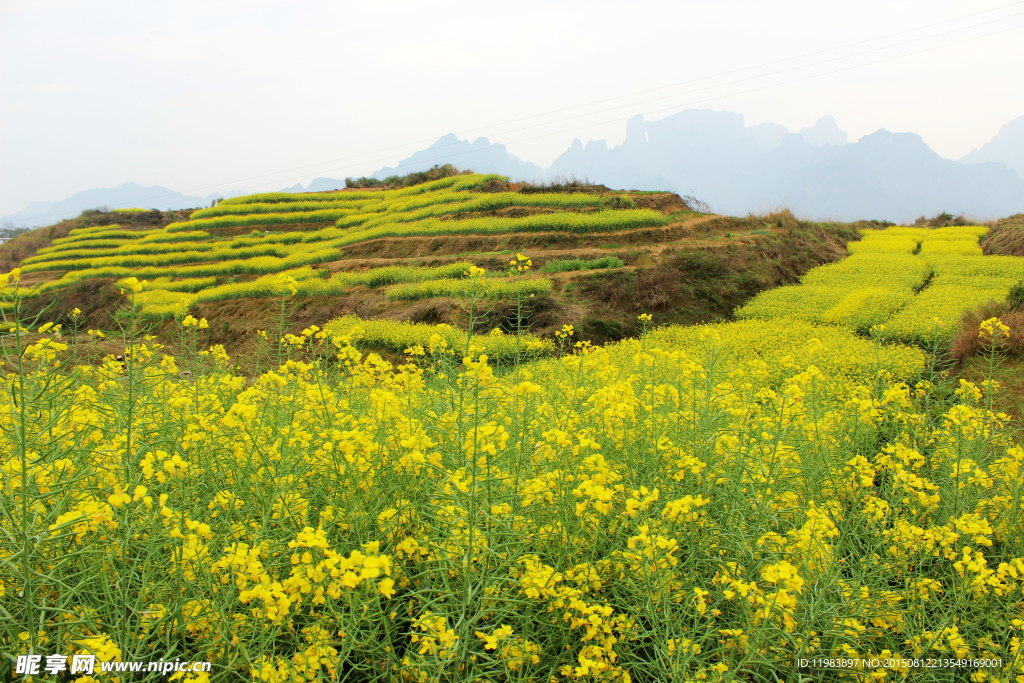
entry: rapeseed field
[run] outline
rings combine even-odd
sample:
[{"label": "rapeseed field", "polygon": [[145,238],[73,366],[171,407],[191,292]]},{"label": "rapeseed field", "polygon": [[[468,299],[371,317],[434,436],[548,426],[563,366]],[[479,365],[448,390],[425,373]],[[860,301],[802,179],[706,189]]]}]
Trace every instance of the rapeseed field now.
[{"label": "rapeseed field", "polygon": [[[346,319],[275,339],[263,333],[262,368],[251,378],[241,375],[221,347],[199,348],[198,332],[215,323],[177,311],[179,357],[168,356],[161,340],[133,332],[155,283],[121,280],[128,306],[123,359],[108,356],[100,365],[78,365],[77,318],[62,328],[19,320],[25,298],[17,271],[0,278],[9,316],[0,462],[0,625],[6,678],[19,654],[48,655],[58,668],[63,657],[89,653],[102,662],[181,660],[211,662],[210,672],[174,673],[175,681],[403,681],[416,682],[1024,680],[1020,637],[1024,624],[1024,450],[993,405],[998,381],[950,383],[926,351],[843,325],[823,326],[781,315],[711,326],[655,328],[650,315],[640,315],[645,335],[600,349],[578,341],[570,324],[555,336],[553,357],[524,362],[546,343],[521,334],[472,335],[430,326]],[[945,253],[893,277],[892,296],[910,295],[929,275],[955,277],[962,259],[967,277],[986,277],[988,259]],[[370,335],[405,353],[398,366],[358,347]],[[981,325],[992,368],[1004,326],[994,318]],[[285,275],[267,286],[287,300],[308,278]],[[896,307],[884,294],[869,293],[861,306]],[[78,681],[136,679],[112,673],[78,677]]]},{"label": "rapeseed field", "polygon": [[[164,319],[193,304],[240,297],[261,298],[276,295],[266,283],[281,273],[302,281],[301,295],[338,295],[357,285],[371,286],[458,278],[471,264],[456,264],[384,282],[398,267],[362,278],[355,274],[337,274],[325,282],[326,268],[309,277],[295,275],[343,258],[345,247],[376,239],[415,236],[487,235],[544,232],[586,234],[660,226],[669,222],[667,215],[639,207],[625,192],[583,193],[488,191],[490,184],[509,181],[498,175],[462,174],[398,189],[295,194],[268,193],[232,198],[192,213],[188,220],[149,230],[129,230],[113,225],[78,228],[21,262],[21,272],[42,274],[43,284],[25,296],[51,295],[57,289],[100,278],[145,278],[148,282],[144,315]],[[399,288],[394,296],[405,299],[427,296],[460,296],[458,283],[430,286]],[[214,282],[191,288],[177,286],[177,282],[206,282],[212,277]],[[544,283],[532,285],[534,293],[544,290]],[[505,209],[519,213],[498,214]]]},{"label": "rapeseed field", "polygon": [[848,244],[851,258],[813,269],[801,277],[801,284],[765,291],[736,312],[739,319],[771,319],[789,317],[812,322],[848,326],[865,335],[874,331],[900,341],[925,347],[947,347],[963,314],[989,302],[1004,300],[1014,284],[1024,279],[1024,259],[1018,257],[983,256],[978,241],[988,230],[982,226],[956,226],[936,229],[899,227],[866,231],[862,240]]}]

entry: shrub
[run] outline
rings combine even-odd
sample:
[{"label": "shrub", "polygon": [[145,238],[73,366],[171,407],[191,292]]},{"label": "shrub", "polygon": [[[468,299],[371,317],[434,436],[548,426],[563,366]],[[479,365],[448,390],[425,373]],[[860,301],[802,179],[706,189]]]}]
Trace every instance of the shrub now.
[{"label": "shrub", "polygon": [[373,177],[350,178],[345,179],[346,188],[398,187],[411,186],[453,176],[470,174],[470,171],[461,171],[449,163],[440,166],[436,165],[431,169],[421,172],[414,172],[403,176],[395,175],[389,177],[382,181]]},{"label": "shrub", "polygon": [[1007,301],[1011,310],[1018,311],[1024,308],[1024,281],[1018,281],[1009,289],[1007,296]]}]

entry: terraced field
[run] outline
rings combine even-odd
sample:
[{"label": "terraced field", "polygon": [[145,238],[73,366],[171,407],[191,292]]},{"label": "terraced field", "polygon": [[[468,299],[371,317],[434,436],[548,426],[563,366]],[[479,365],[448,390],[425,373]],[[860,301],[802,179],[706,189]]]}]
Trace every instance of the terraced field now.
[{"label": "terraced field", "polygon": [[991,301],[1004,301],[1010,289],[1024,278],[1024,258],[1008,256],[982,256],[979,240],[989,229],[982,226],[960,226],[936,229],[896,227],[865,232],[863,239],[848,246],[852,256],[840,262],[813,269],[803,276],[800,284],[764,292],[736,312],[739,319],[771,319],[789,317],[810,322],[850,326],[862,334],[874,333],[924,347],[946,347],[963,314]]},{"label": "terraced field", "polygon": [[[465,174],[405,187],[306,194],[273,193],[234,198],[188,214],[134,210],[114,213],[88,212],[78,219],[22,236],[0,248],[0,262],[20,267],[25,290],[25,313],[45,312],[44,319],[65,323],[74,309],[81,309],[88,325],[116,332],[125,278],[143,281],[137,299],[142,316],[162,329],[188,313],[221,321],[205,338],[249,358],[259,329],[276,328],[282,294],[290,298],[285,327],[295,332],[338,316],[464,326],[466,296],[486,294],[476,332],[512,331],[514,301],[527,297],[532,331],[548,339],[566,322],[595,344],[636,334],[636,313],[655,310],[666,323],[729,319],[733,308],[760,290],[792,281],[809,267],[845,256],[844,243],[856,234],[850,226],[800,222],[788,214],[743,220],[695,213],[671,193],[619,192],[588,184],[552,187],[519,186],[500,177]],[[508,260],[526,252],[536,265],[508,282]],[[481,285],[469,286],[463,281],[472,265],[487,269]]]},{"label": "terraced field", "polygon": [[[345,274],[327,278],[328,270],[314,267],[342,259],[345,247],[379,239],[411,236],[500,235],[544,232],[583,235],[665,225],[671,221],[660,212],[641,208],[626,193],[526,193],[484,190],[508,179],[467,173],[396,190],[344,191],[303,195],[280,193],[258,194],[226,200],[211,208],[195,211],[188,220],[152,230],[126,230],[114,225],[77,229],[21,262],[22,273],[44,272],[53,275],[36,293],[43,294],[88,279],[134,277],[150,281],[145,297],[148,314],[158,317],[183,312],[191,303],[236,298],[256,298],[274,295],[274,280],[265,277],[236,281],[238,277],[279,275],[296,280],[303,295],[338,295],[357,284],[376,286],[460,277],[465,266],[442,269],[414,269],[392,274],[392,279]],[[458,285],[448,284],[438,290],[448,296],[459,296]],[[408,297],[411,291],[429,292],[422,287],[400,289],[393,297]]]}]

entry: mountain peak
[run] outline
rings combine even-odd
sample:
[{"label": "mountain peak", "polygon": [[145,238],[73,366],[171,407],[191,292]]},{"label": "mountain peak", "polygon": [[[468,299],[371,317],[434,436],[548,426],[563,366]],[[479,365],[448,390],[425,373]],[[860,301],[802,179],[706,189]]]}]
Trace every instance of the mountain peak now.
[{"label": "mountain peak", "polygon": [[1001,162],[1016,171],[1019,176],[1024,177],[1024,115],[1002,126],[997,134],[987,143],[981,147],[973,150],[959,160],[963,163],[974,164],[988,162]]},{"label": "mountain peak", "polygon": [[524,162],[507,152],[505,145],[491,142],[485,137],[478,138],[472,142],[461,139],[452,132],[442,136],[426,149],[414,153],[410,156],[399,161],[396,167],[385,167],[373,173],[372,177],[382,180],[390,176],[425,171],[433,167],[450,163],[460,168],[504,175],[520,180],[538,180],[543,178],[545,172],[538,166],[528,162]]},{"label": "mountain peak", "polygon": [[832,115],[828,115],[818,119],[814,125],[800,130],[799,134],[803,136],[804,140],[809,143],[816,146],[833,145],[844,145],[848,143],[848,134],[840,129]]}]

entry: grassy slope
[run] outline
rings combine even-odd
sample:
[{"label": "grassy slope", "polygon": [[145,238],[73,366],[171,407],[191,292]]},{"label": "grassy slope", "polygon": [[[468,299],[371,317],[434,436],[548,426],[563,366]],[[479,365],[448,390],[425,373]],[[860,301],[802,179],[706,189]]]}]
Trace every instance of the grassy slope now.
[{"label": "grassy slope", "polygon": [[[653,313],[657,324],[729,320],[736,307],[763,289],[794,282],[809,268],[846,257],[845,243],[857,238],[857,224],[818,224],[800,221],[787,212],[758,217],[733,218],[693,213],[675,193],[620,193],[601,186],[575,184],[562,187],[529,187],[492,179],[477,189],[482,199],[522,195],[541,206],[512,206],[460,216],[464,218],[502,217],[513,218],[561,211],[550,207],[559,194],[593,197],[613,209],[625,202],[665,215],[666,225],[601,233],[537,232],[507,234],[465,234],[383,237],[346,245],[341,259],[316,266],[332,272],[362,270],[390,265],[438,265],[467,259],[500,277],[514,253],[523,252],[534,260],[533,276],[550,260],[617,258],[625,265],[613,269],[569,271],[548,275],[553,282],[552,294],[530,299],[532,331],[548,336],[564,324],[574,324],[580,338],[599,343],[634,335],[637,313]],[[293,332],[344,314],[465,325],[463,302],[449,298],[409,302],[387,301],[384,290],[354,287],[340,296],[311,296],[291,303],[286,327]],[[206,342],[223,344],[233,353],[248,349],[258,329],[277,329],[280,302],[272,299],[236,299],[193,305],[191,312],[212,321]],[[91,211],[76,219],[28,233],[0,247],[0,259],[8,270],[75,228],[116,224],[131,230],[150,229],[189,219],[190,211],[119,214]],[[77,306],[87,315],[87,326],[110,330],[116,328],[114,314],[121,301],[109,278],[84,280],[28,301],[27,312],[35,313],[48,306],[46,319],[59,319]],[[230,240],[251,232],[316,231],[328,227],[323,224],[249,226],[212,228],[210,240]],[[498,302],[486,308],[478,326],[482,331],[509,324],[510,304]],[[36,271],[25,274],[27,284],[59,279],[60,272]],[[218,283],[245,282],[256,275],[218,277]],[[308,199],[356,198],[345,193],[309,195]],[[378,191],[355,190],[371,199]]]},{"label": "grassy slope", "polygon": [[982,241],[982,247],[985,254],[995,254],[1019,256],[1024,256],[1024,214],[1017,214],[998,220],[992,229]]},{"label": "grassy slope", "polygon": [[[658,323],[728,320],[737,305],[763,289],[793,282],[811,267],[845,257],[845,242],[856,237],[855,226],[799,222],[786,212],[766,217],[731,218],[697,215],[680,209],[677,196],[665,194],[645,196],[641,200],[673,217],[673,223],[664,227],[591,235],[540,233],[510,235],[385,238],[357,245],[347,251],[343,259],[325,265],[331,271],[359,270],[395,264],[437,265],[466,258],[496,274],[504,270],[509,255],[522,251],[534,259],[535,272],[549,259],[590,258],[614,254],[626,264],[622,268],[597,271],[575,271],[550,275],[555,284],[552,294],[532,301],[534,331],[547,335],[567,323],[575,326],[581,337],[597,343],[633,335],[637,313],[654,312]],[[364,317],[388,317],[422,322],[463,324],[465,316],[459,301],[441,299],[413,302],[387,302],[382,291],[357,287],[344,297],[311,297],[294,303],[287,326],[293,331],[351,312]],[[242,300],[195,305],[192,314],[210,319],[209,343],[222,343],[233,353],[250,348],[257,329],[275,329],[279,302],[271,299]],[[91,280],[53,293],[50,317],[57,317],[77,306],[89,316],[89,325],[109,329],[119,300],[109,281]],[[478,326],[485,331],[502,324],[510,313],[508,305],[496,304],[486,311]],[[38,310],[44,302],[40,298],[29,310]],[[115,220],[127,227],[130,222],[119,216]]]},{"label": "grassy slope", "polygon": [[[117,213],[101,211],[85,211],[79,217],[21,234],[0,246],[0,272],[7,272],[21,265],[22,260],[33,256],[41,249],[51,246],[54,240],[65,237],[73,229],[116,224],[128,230],[149,230],[187,219],[190,210],[161,212],[153,211],[130,213]],[[110,279],[98,279],[81,282],[58,292],[54,297],[40,297],[26,301],[25,312],[31,317],[46,310],[45,319],[59,320],[74,308],[78,308],[85,314],[89,325],[103,329],[112,329],[114,312],[124,302]],[[28,286],[53,278],[52,274],[45,272],[26,273],[21,280]]]}]

